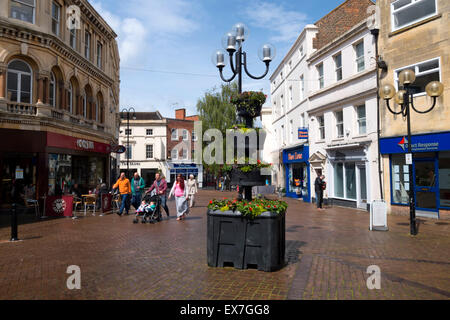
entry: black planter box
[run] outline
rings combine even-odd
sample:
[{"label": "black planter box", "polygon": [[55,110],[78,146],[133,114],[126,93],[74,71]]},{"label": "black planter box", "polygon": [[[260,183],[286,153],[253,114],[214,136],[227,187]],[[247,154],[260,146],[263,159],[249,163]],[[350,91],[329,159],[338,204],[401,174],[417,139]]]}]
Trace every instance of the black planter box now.
[{"label": "black planter box", "polygon": [[261,186],[266,184],[266,180],[268,176],[264,175],[261,175],[261,174],[260,170],[258,170],[247,172],[243,172],[237,169],[232,169],[231,174],[231,184],[235,185],[246,186]]},{"label": "black planter box", "polygon": [[246,269],[250,267],[255,267],[259,270],[268,272],[280,269],[284,266],[285,252],[285,214],[278,214],[267,212],[254,219],[249,219],[244,217],[238,212],[227,211],[225,212],[208,210],[207,215],[207,258],[209,267],[216,267],[233,266],[238,269]]},{"label": "black planter box", "polygon": [[258,117],[261,115],[262,105],[257,105],[259,106],[253,106],[254,110],[254,113],[252,114],[243,107],[237,106],[237,111],[239,116],[246,118],[253,118]]}]

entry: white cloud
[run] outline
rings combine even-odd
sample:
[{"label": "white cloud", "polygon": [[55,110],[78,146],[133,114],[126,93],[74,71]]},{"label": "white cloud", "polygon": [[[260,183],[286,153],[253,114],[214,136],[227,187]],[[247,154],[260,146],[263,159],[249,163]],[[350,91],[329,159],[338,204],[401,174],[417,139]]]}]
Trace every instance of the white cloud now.
[{"label": "white cloud", "polygon": [[276,42],[289,42],[296,39],[307,22],[307,15],[297,11],[290,11],[281,4],[272,3],[260,0],[256,0],[249,3],[244,10],[244,14],[251,24],[261,28],[267,29],[275,33],[275,34],[271,36],[270,40]]}]

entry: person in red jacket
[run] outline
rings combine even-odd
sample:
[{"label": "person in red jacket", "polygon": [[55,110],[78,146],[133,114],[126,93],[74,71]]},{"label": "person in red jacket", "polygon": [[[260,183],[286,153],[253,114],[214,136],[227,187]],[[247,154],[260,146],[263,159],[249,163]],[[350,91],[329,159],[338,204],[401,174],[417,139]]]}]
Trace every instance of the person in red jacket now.
[{"label": "person in red jacket", "polygon": [[150,193],[151,191],[155,189],[157,196],[158,194],[161,200],[161,204],[165,211],[168,217],[170,216],[168,207],[166,201],[167,203],[166,192],[167,188],[167,184],[166,180],[162,177],[161,177],[160,173],[156,173],[155,178],[155,180],[152,185],[146,193]]}]

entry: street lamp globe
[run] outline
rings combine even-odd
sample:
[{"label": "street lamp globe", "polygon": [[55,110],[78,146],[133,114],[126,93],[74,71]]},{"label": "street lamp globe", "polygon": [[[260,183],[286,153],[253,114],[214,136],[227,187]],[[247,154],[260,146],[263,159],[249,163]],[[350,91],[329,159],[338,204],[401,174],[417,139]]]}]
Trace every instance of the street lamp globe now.
[{"label": "street lamp globe", "polygon": [[240,42],[238,42],[236,38],[236,34],[233,32],[226,32],[222,38],[222,48],[231,53],[232,53],[238,50],[240,46]]},{"label": "street lamp globe", "polygon": [[395,96],[395,102],[399,105],[403,105],[404,103],[404,94],[407,92],[404,90],[399,90]]},{"label": "street lamp globe", "polygon": [[227,54],[225,51],[221,50],[218,50],[212,53],[211,60],[214,66],[215,66],[218,68],[222,68],[226,67],[228,60],[229,59],[226,59]]},{"label": "street lamp globe", "polygon": [[384,85],[380,88],[379,93],[380,97],[385,100],[389,100],[392,99],[395,94],[395,89],[392,85],[388,84],[385,85]]},{"label": "street lamp globe", "polygon": [[274,59],[276,54],[276,50],[274,46],[268,43],[263,45],[262,45],[258,51],[258,55],[261,61],[266,62],[270,62]]},{"label": "street lamp globe", "polygon": [[432,81],[427,85],[425,89],[427,94],[431,97],[437,97],[441,96],[444,90],[444,87],[442,83],[438,81]]},{"label": "street lamp globe", "polygon": [[249,34],[249,30],[245,24],[240,22],[240,23],[235,24],[232,29],[232,31],[236,36],[236,40],[240,42],[242,42],[248,39],[250,32]]},{"label": "street lamp globe", "polygon": [[401,71],[399,75],[399,81],[402,86],[405,85],[409,85],[415,82],[416,76],[414,71],[410,69],[406,69],[402,71]]}]

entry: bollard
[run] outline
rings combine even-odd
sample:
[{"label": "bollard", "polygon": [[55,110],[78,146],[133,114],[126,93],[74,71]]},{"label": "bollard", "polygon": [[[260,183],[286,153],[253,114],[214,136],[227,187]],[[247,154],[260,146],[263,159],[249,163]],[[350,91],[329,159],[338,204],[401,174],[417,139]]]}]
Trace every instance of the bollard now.
[{"label": "bollard", "polygon": [[18,241],[18,233],[17,216],[16,205],[14,202],[12,205],[11,228],[11,237],[10,241]]}]

